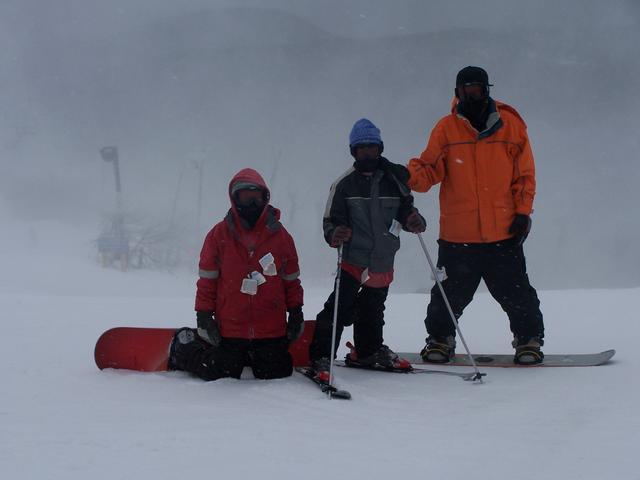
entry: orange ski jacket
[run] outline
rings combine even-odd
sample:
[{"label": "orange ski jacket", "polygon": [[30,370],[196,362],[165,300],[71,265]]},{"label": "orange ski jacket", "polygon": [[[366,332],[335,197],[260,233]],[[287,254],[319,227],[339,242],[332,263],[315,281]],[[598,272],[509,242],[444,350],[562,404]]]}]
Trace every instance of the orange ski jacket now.
[{"label": "orange ski jacket", "polygon": [[441,182],[439,197],[440,205],[440,239],[456,243],[490,243],[512,237],[508,230],[516,214],[531,215],[536,184],[534,160],[528,137],[525,123],[513,107],[490,99],[490,113],[485,131],[478,132],[467,119],[458,113],[458,101],[454,98],[451,114],[444,117],[433,128],[426,148],[419,157],[411,159],[408,164],[410,174],[409,187],[416,192],[426,192],[433,186]]}]

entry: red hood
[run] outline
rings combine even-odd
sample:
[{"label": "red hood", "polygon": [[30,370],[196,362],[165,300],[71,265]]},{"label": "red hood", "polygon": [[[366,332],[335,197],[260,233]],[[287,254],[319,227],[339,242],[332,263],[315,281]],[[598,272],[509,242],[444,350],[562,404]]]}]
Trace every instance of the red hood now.
[{"label": "red hood", "polygon": [[233,207],[233,202],[231,191],[233,184],[239,181],[242,182],[252,183],[258,186],[263,189],[267,192],[268,198],[270,198],[270,192],[264,180],[260,174],[256,170],[249,168],[244,168],[234,175],[229,184],[228,189],[229,199]]}]

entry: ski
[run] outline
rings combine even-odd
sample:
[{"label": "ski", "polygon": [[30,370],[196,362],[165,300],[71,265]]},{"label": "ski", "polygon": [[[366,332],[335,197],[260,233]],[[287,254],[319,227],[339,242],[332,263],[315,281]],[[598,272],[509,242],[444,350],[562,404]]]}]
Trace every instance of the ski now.
[{"label": "ski", "polygon": [[449,371],[428,369],[415,367],[412,366],[411,369],[390,368],[379,366],[369,366],[361,365],[353,362],[337,361],[336,360],[335,365],[347,368],[354,368],[366,370],[393,373],[416,374],[433,374],[450,376],[454,376],[462,379],[466,381],[473,381],[480,380],[487,373],[465,372],[455,372]]},{"label": "ski", "polygon": [[310,368],[302,367],[296,367],[296,371],[300,373],[304,376],[312,381],[320,388],[322,392],[327,394],[329,397],[339,399],[351,399],[351,395],[347,390],[339,389],[332,385],[323,382],[319,380],[315,377],[313,372]]},{"label": "ski", "polygon": [[[598,366],[609,362],[616,352],[612,349],[597,353],[581,354],[545,354],[544,358],[542,363],[533,365],[521,365],[513,363],[513,354],[473,354],[473,359],[478,367],[526,368],[557,367],[579,367]],[[470,366],[471,364],[467,355],[457,354],[449,363],[437,364],[444,367],[451,366]],[[423,365],[425,364],[434,365],[433,363],[425,362],[421,357],[419,353],[409,352],[400,352],[397,354],[414,364]]]}]

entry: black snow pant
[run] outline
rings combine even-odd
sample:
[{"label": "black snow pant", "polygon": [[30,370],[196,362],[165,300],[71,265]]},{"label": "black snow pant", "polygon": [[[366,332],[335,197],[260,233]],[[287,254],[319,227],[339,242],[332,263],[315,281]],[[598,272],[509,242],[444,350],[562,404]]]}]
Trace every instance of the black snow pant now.
[{"label": "black snow pant", "polygon": [[[457,320],[462,314],[464,309],[472,300],[481,280],[484,280],[490,293],[508,315],[511,332],[518,337],[538,337],[541,341],[544,336],[543,317],[539,307],[540,303],[535,289],[531,286],[526,270],[526,264],[522,246],[514,238],[498,242],[483,244],[473,244],[451,243],[439,239],[438,266],[445,269],[446,279],[441,283]],[[428,334],[437,337],[455,336],[455,330],[438,286],[434,285],[431,291],[431,300],[428,307],[425,322]]]},{"label": "black snow pant", "polygon": [[283,378],[291,375],[293,369],[291,356],[288,350],[288,342],[286,337],[253,340],[234,338],[223,338],[219,346],[214,347],[201,339],[195,334],[196,340],[187,344],[176,344],[175,359],[175,369],[193,373],[204,380],[208,381],[226,377],[239,378],[245,366],[251,366],[255,378],[266,379]]},{"label": "black snow pant", "polygon": [[[337,350],[344,327],[353,325],[353,337],[358,357],[363,358],[376,352],[383,345],[383,333],[385,302],[388,292],[388,287],[374,288],[361,285],[359,281],[345,271],[341,270],[335,345]],[[314,336],[309,351],[311,362],[323,357],[330,358],[335,296],[335,282],[334,289],[325,303],[323,309],[317,316]],[[333,352],[334,357],[337,352]]]}]

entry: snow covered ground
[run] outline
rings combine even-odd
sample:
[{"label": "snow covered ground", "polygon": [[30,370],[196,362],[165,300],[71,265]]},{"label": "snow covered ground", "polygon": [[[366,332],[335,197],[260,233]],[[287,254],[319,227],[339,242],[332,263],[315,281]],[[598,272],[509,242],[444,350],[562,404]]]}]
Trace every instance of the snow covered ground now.
[{"label": "snow covered ground", "polygon": [[[206,383],[179,372],[152,374],[121,371],[99,371],[93,363],[93,347],[101,332],[116,325],[178,326],[192,323],[194,278],[189,275],[134,271],[126,273],[101,268],[90,261],[90,245],[85,244],[86,256],[54,238],[34,239],[32,234],[19,250],[3,248],[0,255],[0,310],[2,317],[2,355],[0,411],[0,471],[4,479],[154,479],[196,478],[325,479],[441,478],[454,479],[640,479],[635,456],[640,439],[640,430],[637,340],[640,330],[636,315],[640,290],[539,291],[547,325],[546,353],[598,351],[616,347],[617,353],[612,364],[591,368],[525,369],[488,369],[485,384],[472,384],[450,376],[399,375],[338,369],[337,384],[352,391],[352,401],[328,400],[315,386],[299,375],[276,381],[226,380]],[[463,317],[462,329],[475,352],[510,352],[505,315],[486,293],[478,295]],[[424,336],[422,321],[426,305],[425,295],[391,293],[388,303],[386,341],[395,350],[420,349]],[[306,317],[314,317],[329,291],[330,277],[325,288],[306,291]]]}]

